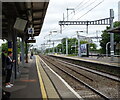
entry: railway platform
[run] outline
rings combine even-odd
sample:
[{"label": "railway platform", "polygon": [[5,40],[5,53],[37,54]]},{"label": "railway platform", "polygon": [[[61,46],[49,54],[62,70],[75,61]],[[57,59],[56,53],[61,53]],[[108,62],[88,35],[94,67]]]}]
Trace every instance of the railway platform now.
[{"label": "railway platform", "polygon": [[[111,61],[111,57],[99,57],[101,58],[93,57],[84,57],[83,59],[90,61],[97,62],[98,63],[102,63],[108,65],[120,66],[120,57],[114,57],[114,59],[115,60]],[[77,57],[75,58],[79,58],[79,59],[81,58]]]},{"label": "railway platform", "polygon": [[[38,83],[39,83],[38,76],[37,77],[37,72],[35,62],[35,58],[31,60],[30,58],[29,63],[25,63],[24,67],[21,68],[20,71],[21,69],[21,74],[19,78],[17,78],[14,82],[14,86],[11,88],[5,88],[4,83],[3,86],[3,90],[9,92],[10,94],[10,98],[14,100],[15,99],[19,99],[17,98],[21,99],[24,98],[22,99],[26,98],[25,99],[29,98],[27,99],[32,98],[42,98],[41,91],[41,90]],[[19,67],[21,64],[20,62]]]},{"label": "railway platform", "polygon": [[4,83],[3,84],[3,90],[9,93],[10,97],[10,100],[23,99],[33,99],[38,100],[36,99],[43,100],[54,99],[61,100],[62,97],[62,100],[67,99],[72,100],[74,97],[74,100],[78,100],[78,98],[82,100],[81,96],[76,93],[59,75],[52,70],[49,66],[45,65],[46,63],[38,56],[34,56],[33,59],[29,59],[29,63],[25,63],[25,65],[22,69],[21,67],[21,73],[20,77],[16,80],[14,82],[14,86],[11,88],[5,88]]},{"label": "railway platform", "polygon": [[83,57],[73,56],[59,55],[53,55],[55,56],[68,58],[78,60],[90,62],[101,64],[113,66],[120,66],[120,57],[114,57],[114,59],[115,60],[111,61],[111,57],[102,57],[98,58],[93,56],[87,57]]}]

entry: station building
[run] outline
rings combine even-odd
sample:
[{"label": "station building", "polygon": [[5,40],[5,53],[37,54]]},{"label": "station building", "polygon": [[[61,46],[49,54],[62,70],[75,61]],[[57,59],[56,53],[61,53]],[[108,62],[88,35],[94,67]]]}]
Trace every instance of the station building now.
[{"label": "station building", "polygon": [[[42,26],[44,22],[44,20],[48,6],[49,2],[49,0],[47,0],[44,2],[38,2],[39,0],[36,2],[2,2],[0,3],[2,8],[2,17],[1,19],[2,23],[1,27],[2,33],[2,37],[1,35],[0,39],[5,40],[8,42],[8,51],[12,51],[13,53],[13,59],[15,59],[16,60],[15,65],[15,79],[17,76],[17,74],[19,67],[17,63],[18,59],[18,55],[17,50],[18,46],[17,43],[17,39],[20,38],[21,42],[21,57],[23,67],[24,65],[24,59],[26,56],[26,64],[28,61],[28,44],[30,43],[34,43],[36,42],[34,38],[34,37],[39,36],[39,35],[41,31]],[[29,29],[29,33],[28,31]],[[29,34],[30,33],[32,34]]]}]

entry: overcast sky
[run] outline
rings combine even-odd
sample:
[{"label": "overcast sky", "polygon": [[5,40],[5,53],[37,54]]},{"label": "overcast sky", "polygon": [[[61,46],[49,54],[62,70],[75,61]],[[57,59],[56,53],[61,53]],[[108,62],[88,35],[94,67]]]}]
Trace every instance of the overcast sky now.
[{"label": "overcast sky", "polygon": [[[118,1],[120,1],[120,0],[65,0],[50,0],[50,1],[45,18],[44,23],[40,34],[37,38],[36,36],[37,43],[33,45],[39,45],[36,47],[40,47],[42,43],[43,44],[47,40],[49,39],[48,33],[49,35],[51,30],[52,31],[56,30],[59,32],[57,33],[53,33],[50,37],[52,40],[61,39],[65,37],[71,37],[76,36],[76,31],[86,31],[86,26],[79,26],[81,25],[75,26],[77,25],[71,26],[65,26],[63,29],[63,33],[61,34],[59,33],[60,29],[60,25],[59,27],[58,22],[61,20],[63,20],[63,12],[66,20],[67,13],[66,8],[74,8],[75,10],[75,15],[72,10],[71,12],[69,9],[69,20],[79,21],[96,20],[104,18],[108,18],[110,15],[110,11],[108,10],[112,9],[114,10],[114,14],[115,16],[114,21],[117,21],[118,19]],[[107,27],[105,26],[89,26],[89,34],[84,33],[86,32],[80,33],[80,35],[89,36],[96,36],[96,31],[98,31],[98,36],[101,36],[101,31],[105,29]],[[98,5],[98,6],[88,13],[85,16],[81,17],[83,15],[88,11],[94,7],[96,6],[97,5]],[[99,2],[103,2],[101,3]],[[100,3],[100,5],[97,4],[99,4]]]},{"label": "overcast sky", "polygon": [[[108,10],[112,9],[114,10],[114,14],[115,16],[114,21],[117,21],[118,19],[118,1],[120,1],[120,0],[65,0],[50,0],[49,6],[47,11],[43,26],[42,30],[39,36],[37,38],[36,36],[37,43],[35,45],[37,44],[39,47],[41,43],[47,42],[45,41],[49,39],[48,33],[49,35],[50,31],[58,30],[56,31],[58,31],[57,35],[56,33],[54,33],[49,37],[53,40],[60,39],[66,37],[72,37],[76,35],[76,31],[86,31],[86,26],[79,26],[81,25],[75,26],[65,26],[63,29],[63,33],[61,34],[59,33],[60,29],[60,25],[59,27],[58,22],[61,20],[63,20],[63,12],[65,17],[66,18],[67,14],[66,8],[74,8],[75,10],[75,15],[74,12],[69,10],[69,20],[74,20],[74,21],[78,20],[79,21],[96,20],[104,18],[109,18],[110,14],[110,11]],[[79,34],[86,36],[96,36],[96,31],[98,31],[98,36],[101,36],[101,31],[105,29],[107,27],[105,26],[89,26],[89,34],[87,34],[84,32]],[[85,16],[81,17],[83,15],[92,8],[96,6],[97,5],[98,5],[98,6],[91,11],[87,14]],[[101,2],[103,2],[99,5],[98,4]],[[81,19],[78,19],[79,18]]]}]

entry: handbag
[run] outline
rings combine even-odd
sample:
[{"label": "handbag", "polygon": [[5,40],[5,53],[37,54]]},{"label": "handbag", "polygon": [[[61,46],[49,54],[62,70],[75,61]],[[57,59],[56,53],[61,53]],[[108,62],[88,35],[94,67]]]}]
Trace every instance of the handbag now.
[{"label": "handbag", "polygon": [[6,66],[6,69],[12,69],[12,65],[10,64]]}]

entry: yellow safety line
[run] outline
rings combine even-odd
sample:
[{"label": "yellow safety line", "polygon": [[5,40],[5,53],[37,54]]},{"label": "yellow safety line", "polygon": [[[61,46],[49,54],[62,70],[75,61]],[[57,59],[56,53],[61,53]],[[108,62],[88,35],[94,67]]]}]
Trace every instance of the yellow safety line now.
[{"label": "yellow safety line", "polygon": [[38,64],[39,60],[38,62],[38,56],[36,56],[36,63],[37,69],[39,80],[40,87],[42,95],[43,100],[47,100],[47,96],[44,85],[41,75],[40,70],[39,72]]}]

